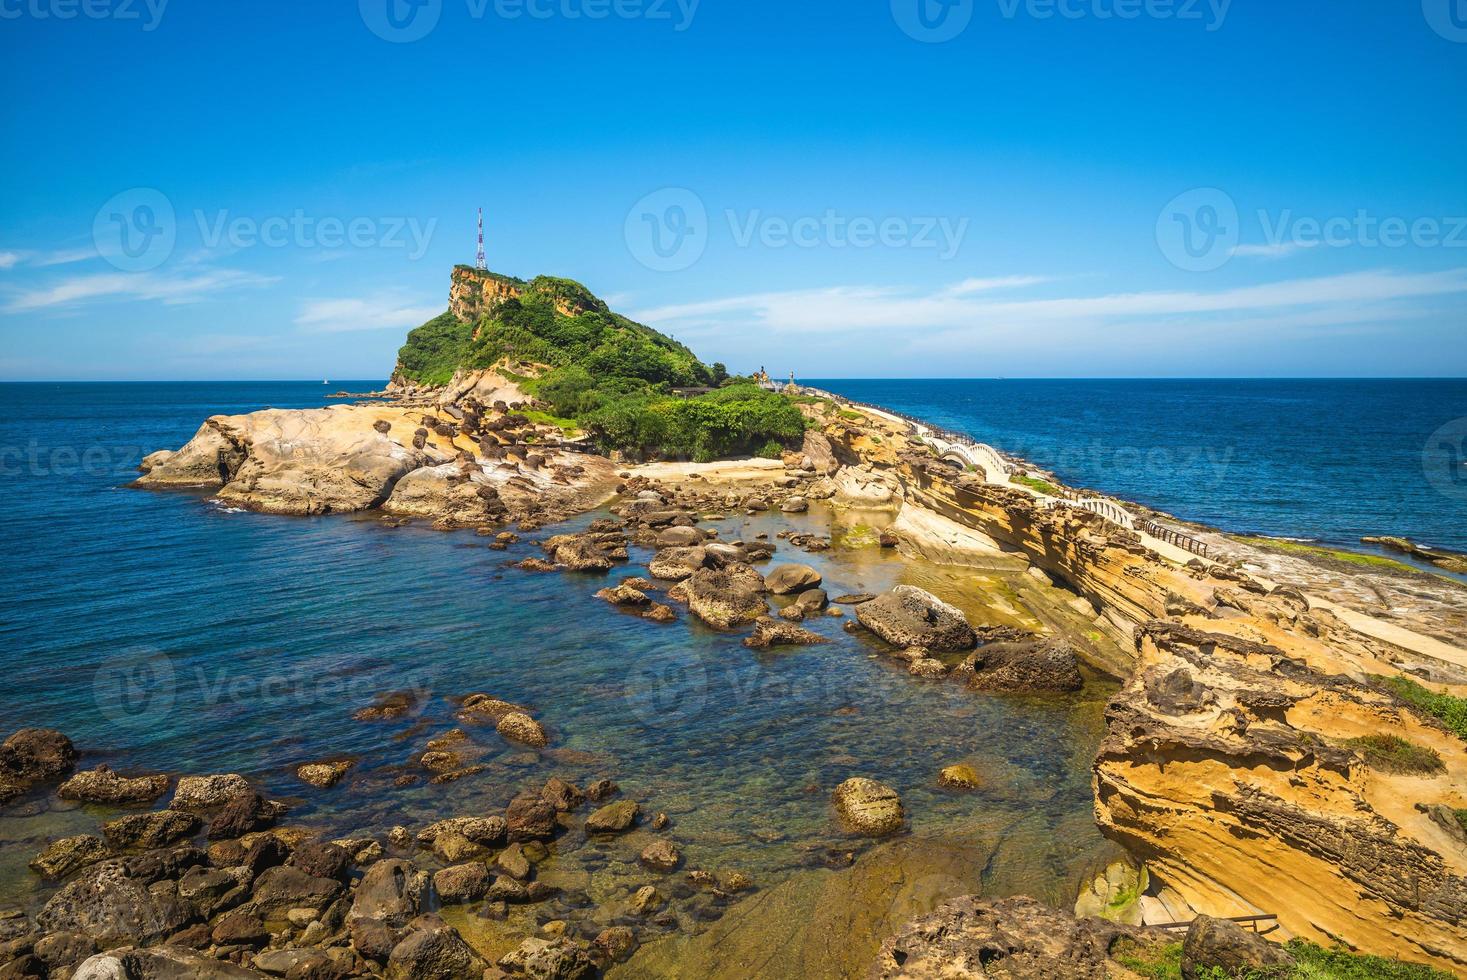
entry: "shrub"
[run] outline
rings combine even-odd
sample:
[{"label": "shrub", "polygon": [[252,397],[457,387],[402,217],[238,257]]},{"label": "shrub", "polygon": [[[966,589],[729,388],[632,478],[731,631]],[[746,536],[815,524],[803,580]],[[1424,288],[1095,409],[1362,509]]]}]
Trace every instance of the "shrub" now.
[{"label": "shrub", "polygon": [[1374,734],[1348,740],[1345,744],[1361,752],[1370,767],[1386,772],[1402,774],[1429,774],[1444,771],[1445,765],[1436,750],[1414,744],[1401,737],[1393,735]]}]

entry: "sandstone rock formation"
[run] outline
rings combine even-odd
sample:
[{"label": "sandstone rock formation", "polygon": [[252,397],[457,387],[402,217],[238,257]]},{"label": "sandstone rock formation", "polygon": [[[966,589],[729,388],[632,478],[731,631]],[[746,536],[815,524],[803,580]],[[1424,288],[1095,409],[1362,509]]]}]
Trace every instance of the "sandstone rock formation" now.
[{"label": "sandstone rock formation", "polygon": [[977,637],[961,611],[923,590],[913,586],[899,585],[888,592],[855,607],[859,622],[891,644],[901,647],[921,647],[936,651],[958,651],[970,649],[977,643]]}]

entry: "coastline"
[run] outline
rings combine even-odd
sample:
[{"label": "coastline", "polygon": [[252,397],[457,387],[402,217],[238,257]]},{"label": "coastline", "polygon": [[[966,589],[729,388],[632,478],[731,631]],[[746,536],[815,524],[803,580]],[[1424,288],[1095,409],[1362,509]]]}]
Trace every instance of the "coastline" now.
[{"label": "coastline", "polygon": [[[233,470],[221,500],[276,514],[380,509],[390,523],[423,520],[441,528],[495,528],[517,519],[522,534],[543,531],[547,566],[615,568],[628,543],[676,553],[669,530],[709,527],[706,515],[731,509],[776,514],[798,497],[791,511],[886,512],[888,532],[865,546],[900,550],[905,562],[1009,576],[1039,591],[1021,598],[1023,609],[1045,611],[1033,630],[1065,638],[1076,659],[1126,683],[1107,711],[1109,733],[1094,764],[1095,815],[1106,835],[1146,862],[1156,884],[1127,907],[1142,924],[1204,912],[1214,915],[1277,914],[1288,934],[1317,937],[1316,922],[1361,948],[1455,965],[1461,956],[1427,907],[1384,884],[1409,860],[1415,877],[1451,891],[1462,879],[1461,861],[1428,815],[1388,805],[1381,794],[1395,788],[1340,750],[1309,752],[1280,743],[1285,730],[1330,741],[1384,724],[1436,749],[1448,762],[1446,802],[1467,807],[1461,747],[1368,682],[1378,672],[1417,669],[1427,681],[1462,683],[1454,664],[1400,632],[1361,637],[1368,623],[1331,613],[1329,604],[1129,531],[1099,513],[945,464],[904,430],[908,422],[875,409],[811,410],[815,427],[802,450],[779,461],[603,466],[573,448],[534,441],[481,468],[453,431],[460,420],[418,396],[410,407],[378,404],[210,421],[181,453],[155,458],[143,486],[195,486],[226,462]],[[705,942],[757,944],[771,921],[814,897],[770,899],[758,883],[747,901],[713,883],[720,927],[697,927],[676,941],[651,934],[624,967],[606,953],[607,968],[657,976]],[[1281,899],[1257,890],[1265,875],[1214,826],[1223,813],[1250,834],[1271,836],[1309,893]],[[1283,810],[1243,809],[1240,796],[1221,810],[1195,787],[1216,785],[1215,768],[1244,783],[1258,754],[1314,787],[1303,799],[1286,785],[1253,785]],[[1372,866],[1318,867],[1297,825],[1279,818],[1289,807],[1382,848]],[[963,660],[888,643],[885,656],[910,667],[913,685],[970,686]],[[651,601],[717,620],[733,581],[718,580],[711,594],[664,585],[642,594]],[[868,951],[891,935],[900,921],[958,896],[944,888],[889,909],[865,932]],[[621,526],[557,535],[557,521],[599,506],[614,498]],[[855,859],[878,882],[907,864],[882,856],[912,849],[900,836]],[[446,918],[482,958],[505,947],[502,930],[483,949],[472,923],[456,912]],[[1403,915],[1393,929],[1374,908],[1346,909],[1343,897],[1360,888]],[[819,536],[780,540],[775,566],[799,559],[789,548],[821,551],[832,543]],[[1171,800],[1165,836],[1134,803],[1142,798]],[[1422,853],[1385,849],[1386,838],[1404,833],[1445,863],[1421,867]],[[686,520],[647,524],[648,508],[632,507],[644,492]],[[798,620],[772,618],[754,631],[787,640],[798,636]],[[846,893],[847,907],[869,905],[887,886],[864,885]],[[361,476],[396,472],[389,494],[363,491]],[[283,431],[292,434],[297,452],[286,461],[266,455]],[[985,627],[994,607],[962,599],[969,621]],[[499,381],[466,379],[460,390],[502,390]],[[1279,677],[1286,678],[1288,709],[1281,725],[1277,713]],[[411,846],[395,849],[389,861],[419,860]],[[468,758],[439,776],[473,768]],[[320,447],[300,456],[303,438]],[[490,548],[509,541],[486,532]],[[284,949],[303,937],[287,930]],[[640,602],[623,591],[613,601]],[[1370,810],[1366,824],[1349,815]]]}]

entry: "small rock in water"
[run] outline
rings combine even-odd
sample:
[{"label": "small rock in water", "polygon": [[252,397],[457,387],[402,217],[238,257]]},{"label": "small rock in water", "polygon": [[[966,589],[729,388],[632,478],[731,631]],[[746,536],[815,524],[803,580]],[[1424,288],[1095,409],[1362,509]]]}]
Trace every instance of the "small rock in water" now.
[{"label": "small rock in water", "polygon": [[168,775],[156,774],[129,778],[120,776],[104,764],[92,770],[77,773],[57,788],[60,798],[88,803],[114,805],[148,802],[155,800],[166,792],[169,782]]},{"label": "small rock in water", "polygon": [[635,824],[641,813],[640,805],[634,801],[623,800],[602,807],[591,814],[586,823],[586,831],[594,833],[618,833],[629,829]]},{"label": "small rock in water", "polygon": [[899,797],[894,790],[877,781],[862,777],[854,777],[845,781],[834,791],[833,800],[837,814],[847,831],[864,836],[884,836],[900,830],[904,822],[904,811]]},{"label": "small rock in water", "polygon": [[335,785],[354,764],[349,761],[329,761],[304,764],[297,768],[296,774],[302,781],[319,788],[329,788]]},{"label": "small rock in water", "polygon": [[521,712],[510,712],[500,719],[496,726],[496,731],[505,738],[538,747],[543,747],[548,744],[548,739],[541,725],[529,716]]},{"label": "small rock in water", "polygon": [[655,841],[644,848],[640,855],[640,861],[646,866],[655,870],[666,872],[674,870],[681,864],[682,856],[679,850],[671,842],[664,839]]},{"label": "small rock in water", "polygon": [[943,768],[939,774],[939,785],[950,788],[965,790],[977,789],[981,783],[977,773],[971,766],[964,764],[955,764]]}]

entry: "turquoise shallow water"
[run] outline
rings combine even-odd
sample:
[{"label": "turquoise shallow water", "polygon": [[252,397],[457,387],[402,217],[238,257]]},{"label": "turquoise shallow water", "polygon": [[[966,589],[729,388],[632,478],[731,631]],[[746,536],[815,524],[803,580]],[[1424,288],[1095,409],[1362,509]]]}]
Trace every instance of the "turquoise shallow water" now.
[{"label": "turquoise shallow water", "polygon": [[[4,729],[41,724],[63,729],[85,753],[83,763],[184,773],[240,771],[292,806],[291,820],[330,833],[369,832],[502,807],[517,790],[557,773],[579,780],[609,774],[633,797],[674,815],[676,836],[694,865],[749,870],[763,883],[827,859],[826,846],[844,846],[830,823],[828,792],[848,775],[871,775],[900,789],[916,833],[966,846],[979,837],[999,854],[972,887],[1072,898],[1077,877],[1107,850],[1091,823],[1088,763],[1098,741],[1101,705],[1113,686],[1096,681],[1074,698],[986,698],[910,678],[830,619],[815,624],[831,644],[765,655],[686,619],[661,627],[625,615],[590,597],[606,578],[522,572],[505,564],[538,551],[530,541],[498,554],[472,534],[384,528],[373,517],[281,518],[229,510],[196,493],[127,489],[142,451],[181,445],[208,414],[322,404],[323,387],[308,384],[0,385],[0,445],[13,448],[3,539],[9,572],[0,583],[0,666],[7,678]],[[415,761],[429,739],[454,727],[452,699],[478,690],[531,705],[553,734],[553,750],[541,756],[508,746],[490,731],[470,730],[486,771],[445,786],[427,785]],[[35,901],[42,893],[23,865],[50,834],[91,831],[108,813],[72,809],[53,800],[0,815],[0,899]],[[869,546],[846,560],[792,553],[826,571],[830,592],[883,589],[912,571]],[[421,709],[399,722],[361,723],[350,715],[381,692],[404,689],[421,693]],[[351,776],[329,792],[307,788],[292,776],[297,763],[337,755],[359,761]],[[976,795],[952,796],[934,786],[937,768],[964,759],[981,769],[988,782]],[[735,517],[722,524],[726,538],[758,531]],[[961,591],[967,578],[955,572],[932,586]],[[642,572],[640,552],[611,578]],[[827,517],[818,510],[800,521],[822,530]]]}]

